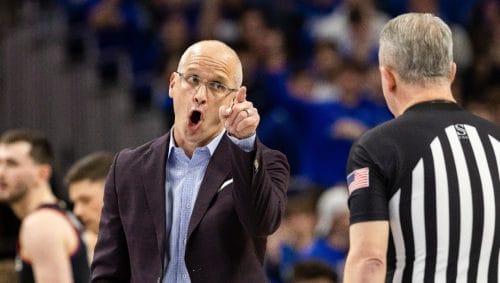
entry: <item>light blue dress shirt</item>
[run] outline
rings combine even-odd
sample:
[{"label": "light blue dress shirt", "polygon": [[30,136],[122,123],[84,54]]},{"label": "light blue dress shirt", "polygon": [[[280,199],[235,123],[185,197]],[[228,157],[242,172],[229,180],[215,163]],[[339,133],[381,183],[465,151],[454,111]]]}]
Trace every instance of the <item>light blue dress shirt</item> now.
[{"label": "light blue dress shirt", "polygon": [[[210,159],[226,131],[224,130],[209,143],[205,147],[196,148],[191,159],[185,154],[183,149],[176,146],[173,136],[173,129],[172,127],[170,138],[166,170],[166,181],[165,185],[166,193],[166,232],[168,244],[168,248],[165,254],[167,265],[162,283],[183,282],[191,282],[187,269],[185,261],[185,251],[187,240],[187,232],[191,216],[201,183]],[[228,135],[231,140],[243,150],[248,152],[252,150],[255,142],[256,135],[240,140],[234,137]]]}]

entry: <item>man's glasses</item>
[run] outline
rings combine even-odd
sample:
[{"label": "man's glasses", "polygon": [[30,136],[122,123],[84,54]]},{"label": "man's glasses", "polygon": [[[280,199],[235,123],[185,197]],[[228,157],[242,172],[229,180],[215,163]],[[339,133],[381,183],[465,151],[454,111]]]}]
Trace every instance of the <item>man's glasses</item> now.
[{"label": "man's glasses", "polygon": [[203,79],[196,75],[185,74],[175,71],[182,79],[183,84],[184,83],[185,87],[189,88],[193,90],[197,90],[203,84],[205,84],[207,90],[213,95],[220,98],[229,94],[230,93],[238,91],[238,89],[229,88],[229,87],[219,82],[215,81],[208,81]]}]

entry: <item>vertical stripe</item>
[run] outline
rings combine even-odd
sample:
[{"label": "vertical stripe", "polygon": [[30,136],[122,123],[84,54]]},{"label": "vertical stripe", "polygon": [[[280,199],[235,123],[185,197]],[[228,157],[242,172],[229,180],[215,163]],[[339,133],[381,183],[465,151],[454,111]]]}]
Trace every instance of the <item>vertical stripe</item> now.
[{"label": "vertical stripe", "polygon": [[435,177],[436,204],[437,250],[436,266],[435,273],[434,282],[446,282],[446,271],[448,261],[449,235],[449,209],[448,186],[447,174],[444,156],[440,141],[437,137],[431,144],[432,155],[434,163]]},{"label": "vertical stripe", "polygon": [[425,186],[424,193],[424,211],[425,227],[419,229],[425,228],[426,245],[425,264],[425,269],[423,282],[433,282],[434,280],[436,265],[437,243],[438,232],[437,231],[437,222],[436,187],[435,182],[436,174],[432,154],[429,147],[424,156],[424,182]]},{"label": "vertical stripe", "polygon": [[498,176],[500,176],[500,142],[491,136],[489,136],[489,138],[490,142],[495,154],[496,162],[497,166]]},{"label": "vertical stripe", "polygon": [[[499,237],[500,236],[496,235],[495,245],[493,250],[492,261],[490,265],[489,277],[490,276],[489,282],[500,282],[500,271],[499,264],[500,260],[499,245],[500,245],[499,241]],[[495,181],[498,186],[497,188],[495,200],[497,205],[500,204],[499,198],[500,192],[500,152],[500,142],[491,136],[489,136],[489,140],[493,149],[494,154],[496,162],[497,172]],[[500,230],[500,222],[498,218],[496,220],[496,231]],[[493,274],[493,272],[496,268],[496,274]],[[498,215],[498,207],[496,209]],[[496,278],[493,277],[496,275]]]},{"label": "vertical stripe", "polygon": [[[387,265],[386,270],[385,282],[393,282],[396,268],[396,253],[395,248],[394,237],[392,233],[392,229],[391,227],[389,237],[387,253]],[[390,207],[390,202],[388,204]]]},{"label": "vertical stripe", "polygon": [[393,278],[393,282],[402,282],[403,274],[403,270],[405,266],[406,256],[402,229],[401,228],[400,214],[399,210],[401,190],[400,188],[392,197],[389,203],[390,225],[395,250],[396,266]]},{"label": "vertical stripe", "polygon": [[471,212],[473,211],[472,204],[472,198],[469,174],[466,161],[462,147],[455,130],[453,126],[451,126],[445,129],[451,146],[453,156],[455,161],[459,186],[460,210],[460,236],[461,234],[459,249],[459,253],[457,267],[457,282],[467,282],[467,275],[472,234],[472,230],[473,216]]},{"label": "vertical stripe", "polygon": [[460,237],[460,212],[458,180],[456,166],[453,159],[451,147],[448,138],[445,136],[440,139],[443,152],[445,153],[445,158],[447,173],[449,208],[449,228],[448,226],[449,234],[449,247],[447,263],[446,278],[445,282],[452,283],[456,283],[457,273],[457,267],[459,247]]},{"label": "vertical stripe", "polygon": [[415,255],[412,280],[414,282],[422,282],[424,277],[426,250],[425,216],[424,211],[424,190],[425,186],[424,173],[424,164],[423,159],[420,159],[412,173],[412,199],[411,216],[412,222],[415,251]]},{"label": "vertical stripe", "polygon": [[[475,159],[473,149],[467,134],[465,138],[461,138],[460,141],[466,158],[469,171],[472,199],[472,212],[471,212],[473,221],[472,226],[472,234],[467,278],[468,282],[476,282],[477,278],[479,259],[482,243],[481,243],[483,231],[484,215],[483,197],[481,188],[482,186],[478,167]],[[463,131],[465,132],[465,127],[463,127]]]},{"label": "vertical stripe", "polygon": [[484,149],[478,134],[475,128],[467,125],[465,127],[469,136],[475,159],[478,167],[481,180],[483,196],[483,204],[484,214],[483,231],[481,244],[481,248],[478,267],[477,282],[487,282],[487,279],[489,263],[495,230],[495,202],[493,187],[490,170],[487,161]]},{"label": "vertical stripe", "polygon": [[404,265],[402,278],[401,282],[411,282],[412,278],[415,254],[415,248],[414,244],[415,240],[413,235],[412,214],[412,179],[411,175],[402,182],[400,187],[401,193],[399,199],[399,214],[403,239],[403,243],[405,248],[405,253],[406,257]]}]

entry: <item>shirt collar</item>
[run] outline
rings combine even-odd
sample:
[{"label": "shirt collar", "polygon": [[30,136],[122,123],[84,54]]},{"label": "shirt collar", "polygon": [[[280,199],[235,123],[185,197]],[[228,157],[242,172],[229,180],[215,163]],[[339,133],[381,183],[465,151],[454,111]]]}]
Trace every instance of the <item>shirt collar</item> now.
[{"label": "shirt collar", "polygon": [[[210,141],[210,143],[203,147],[207,147],[211,156],[212,156],[221,140],[223,136],[226,131],[224,128],[217,136]],[[169,143],[168,156],[176,146],[175,141],[173,135],[174,130],[173,132],[174,127],[172,127],[170,131],[170,138]]]},{"label": "shirt collar", "polygon": [[446,110],[444,109],[453,110],[459,110],[463,109],[455,102],[450,100],[431,100],[429,101],[425,101],[414,104],[407,108],[404,112],[405,113],[416,111],[426,110],[431,109],[441,109]]}]

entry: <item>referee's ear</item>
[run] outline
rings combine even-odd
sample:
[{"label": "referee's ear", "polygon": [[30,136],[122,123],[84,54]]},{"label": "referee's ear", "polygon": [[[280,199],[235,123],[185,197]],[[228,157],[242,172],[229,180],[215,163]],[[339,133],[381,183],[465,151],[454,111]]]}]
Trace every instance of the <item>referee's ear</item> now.
[{"label": "referee's ear", "polygon": [[453,62],[450,67],[451,68],[450,71],[450,82],[451,84],[454,80],[456,75],[456,72],[457,68],[456,63]]},{"label": "referee's ear", "polygon": [[395,75],[390,67],[384,66],[380,66],[379,68],[381,76],[381,82],[383,90],[383,91],[386,95],[391,93],[391,94],[395,92],[396,88],[396,80]]},{"label": "referee's ear", "polygon": [[396,94],[397,86],[397,76],[391,68],[387,66],[380,66],[379,69],[381,76],[381,83],[384,97],[387,105],[391,113],[396,117],[400,114],[398,105],[399,103],[397,102],[398,98]]}]

